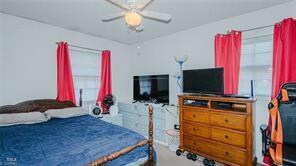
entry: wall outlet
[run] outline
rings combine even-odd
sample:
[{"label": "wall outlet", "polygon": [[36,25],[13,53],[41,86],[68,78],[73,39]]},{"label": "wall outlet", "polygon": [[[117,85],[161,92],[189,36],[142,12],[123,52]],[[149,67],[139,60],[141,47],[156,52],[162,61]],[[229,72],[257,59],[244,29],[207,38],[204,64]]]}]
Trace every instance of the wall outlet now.
[{"label": "wall outlet", "polygon": [[180,130],[180,126],[176,124],[174,125],[174,129],[179,130]]}]

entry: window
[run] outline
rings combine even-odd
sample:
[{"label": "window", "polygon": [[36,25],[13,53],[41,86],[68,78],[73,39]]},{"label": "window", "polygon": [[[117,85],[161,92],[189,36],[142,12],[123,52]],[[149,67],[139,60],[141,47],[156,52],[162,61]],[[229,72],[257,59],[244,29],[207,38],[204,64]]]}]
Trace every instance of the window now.
[{"label": "window", "polygon": [[71,62],[72,70],[74,85],[76,100],[77,103],[79,103],[79,96],[80,98],[79,92],[81,88],[83,90],[82,97],[83,103],[84,105],[95,104],[98,95],[100,84],[100,77],[101,61],[100,54],[94,52],[82,50],[74,49],[70,49]]},{"label": "window", "polygon": [[242,43],[241,64],[240,72],[239,89],[239,94],[248,95],[250,94],[250,81],[254,79],[254,94],[258,96],[270,96],[271,92],[272,80],[272,56],[273,44],[272,35],[270,34],[268,35],[259,36],[246,39],[243,39]]}]

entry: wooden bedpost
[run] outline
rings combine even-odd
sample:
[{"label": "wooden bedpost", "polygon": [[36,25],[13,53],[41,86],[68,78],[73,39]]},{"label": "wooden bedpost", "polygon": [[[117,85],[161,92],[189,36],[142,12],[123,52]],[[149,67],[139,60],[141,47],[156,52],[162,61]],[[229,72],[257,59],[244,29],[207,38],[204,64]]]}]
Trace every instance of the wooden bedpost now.
[{"label": "wooden bedpost", "polygon": [[[153,109],[152,105],[149,105],[148,109],[149,111],[149,129],[148,133],[149,139],[148,137],[149,143],[149,158],[150,162],[153,162]],[[153,163],[149,163],[152,165],[153,165]]]}]

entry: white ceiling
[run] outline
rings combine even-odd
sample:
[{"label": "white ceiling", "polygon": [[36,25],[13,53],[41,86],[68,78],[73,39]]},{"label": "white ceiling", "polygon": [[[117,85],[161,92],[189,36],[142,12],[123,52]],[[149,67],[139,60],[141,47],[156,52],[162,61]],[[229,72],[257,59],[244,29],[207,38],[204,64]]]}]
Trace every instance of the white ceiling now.
[{"label": "white ceiling", "polygon": [[153,21],[145,19],[144,22],[144,31],[139,33],[129,30],[122,19],[106,23],[101,21],[101,16],[109,15],[121,11],[120,9],[103,0],[0,0],[0,11],[4,13],[10,14],[42,22],[72,30],[97,36],[106,38],[124,43],[130,44],[155,38],[191,28],[212,22],[250,12],[290,1],[291,0],[154,0],[147,8],[147,10],[169,13],[172,15],[172,21],[168,24]]}]

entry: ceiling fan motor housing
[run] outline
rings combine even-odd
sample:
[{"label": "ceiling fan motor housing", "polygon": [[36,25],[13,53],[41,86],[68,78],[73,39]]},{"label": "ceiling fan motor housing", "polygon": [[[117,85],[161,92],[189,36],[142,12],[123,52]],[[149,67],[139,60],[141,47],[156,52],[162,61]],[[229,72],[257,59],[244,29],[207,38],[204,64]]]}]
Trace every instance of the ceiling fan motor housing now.
[{"label": "ceiling fan motor housing", "polygon": [[142,21],[142,16],[139,14],[138,13],[136,10],[130,10],[132,11],[128,11],[125,15],[124,18],[126,23],[127,23],[128,26],[137,27],[140,25],[141,25]]}]

